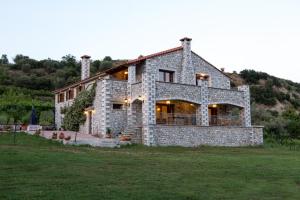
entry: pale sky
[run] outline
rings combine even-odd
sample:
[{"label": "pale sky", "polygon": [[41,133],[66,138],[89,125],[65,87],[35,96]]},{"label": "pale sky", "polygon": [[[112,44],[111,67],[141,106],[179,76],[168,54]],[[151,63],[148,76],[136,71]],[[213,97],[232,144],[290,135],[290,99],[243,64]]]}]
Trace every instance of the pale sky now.
[{"label": "pale sky", "polygon": [[186,36],[192,38],[192,50],[196,52],[218,68],[224,67],[226,71],[239,71],[246,68],[266,72],[272,75],[300,82],[300,0],[171,0],[153,0],[149,1],[127,0],[113,0],[107,1],[93,0],[0,0],[0,54],[7,54],[10,58],[20,53],[36,59],[52,58],[58,59],[67,54],[73,54],[78,58],[84,54],[91,55],[93,59],[102,59],[106,54],[115,59],[130,59],[175,47],[180,45],[179,39]]}]

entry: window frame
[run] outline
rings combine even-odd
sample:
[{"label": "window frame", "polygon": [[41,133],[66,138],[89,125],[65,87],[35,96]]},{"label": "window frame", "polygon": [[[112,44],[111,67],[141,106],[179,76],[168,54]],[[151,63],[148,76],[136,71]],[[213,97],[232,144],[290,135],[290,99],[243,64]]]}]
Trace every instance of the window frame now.
[{"label": "window frame", "polygon": [[[174,77],[175,72],[173,71],[161,69],[159,69],[159,81],[164,82],[170,83],[174,83],[174,79],[175,75]],[[163,80],[161,80],[161,72],[163,75]],[[168,76],[169,81],[167,81],[167,74]]]},{"label": "window frame", "polygon": [[[113,103],[112,106],[112,110],[123,110],[123,104],[121,103]],[[119,108],[115,108],[113,107],[117,105],[121,107]]]},{"label": "window frame", "polygon": [[196,78],[196,84],[198,87],[198,80],[207,81],[209,82],[210,76],[207,74],[197,73],[195,74]]}]

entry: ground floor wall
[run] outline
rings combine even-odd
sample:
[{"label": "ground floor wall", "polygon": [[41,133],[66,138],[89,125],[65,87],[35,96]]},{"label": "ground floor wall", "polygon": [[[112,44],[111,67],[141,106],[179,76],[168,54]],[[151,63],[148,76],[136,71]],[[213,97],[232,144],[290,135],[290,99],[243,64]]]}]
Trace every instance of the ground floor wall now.
[{"label": "ground floor wall", "polygon": [[154,126],[154,140],[157,146],[178,146],[193,147],[202,145],[219,146],[236,146],[263,145],[263,127],[229,127],[213,126],[209,127],[199,126],[181,126],[159,125]]}]

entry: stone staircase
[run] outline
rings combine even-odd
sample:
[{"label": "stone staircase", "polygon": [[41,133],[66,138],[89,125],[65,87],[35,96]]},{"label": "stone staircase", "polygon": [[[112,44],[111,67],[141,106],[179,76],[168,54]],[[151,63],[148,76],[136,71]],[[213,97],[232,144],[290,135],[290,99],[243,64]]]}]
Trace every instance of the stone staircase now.
[{"label": "stone staircase", "polygon": [[131,142],[137,144],[141,144],[142,142],[142,128],[140,127],[127,127],[124,132],[126,134],[131,135]]}]

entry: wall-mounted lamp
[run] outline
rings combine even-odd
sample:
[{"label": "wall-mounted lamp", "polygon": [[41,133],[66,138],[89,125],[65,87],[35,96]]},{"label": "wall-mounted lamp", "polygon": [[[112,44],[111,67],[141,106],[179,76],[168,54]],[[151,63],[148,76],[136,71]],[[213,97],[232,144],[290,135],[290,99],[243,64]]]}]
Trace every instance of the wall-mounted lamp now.
[{"label": "wall-mounted lamp", "polygon": [[212,105],[213,108],[217,108],[217,105],[215,104]]},{"label": "wall-mounted lamp", "polygon": [[168,99],[168,101],[166,101],[166,104],[170,104],[171,103]]},{"label": "wall-mounted lamp", "polygon": [[127,70],[126,72],[125,70],[124,74],[128,74]]},{"label": "wall-mounted lamp", "polygon": [[143,101],[143,98],[140,94],[138,97],[138,100]]},{"label": "wall-mounted lamp", "polygon": [[88,111],[84,111],[84,114],[87,115],[88,115]]}]

